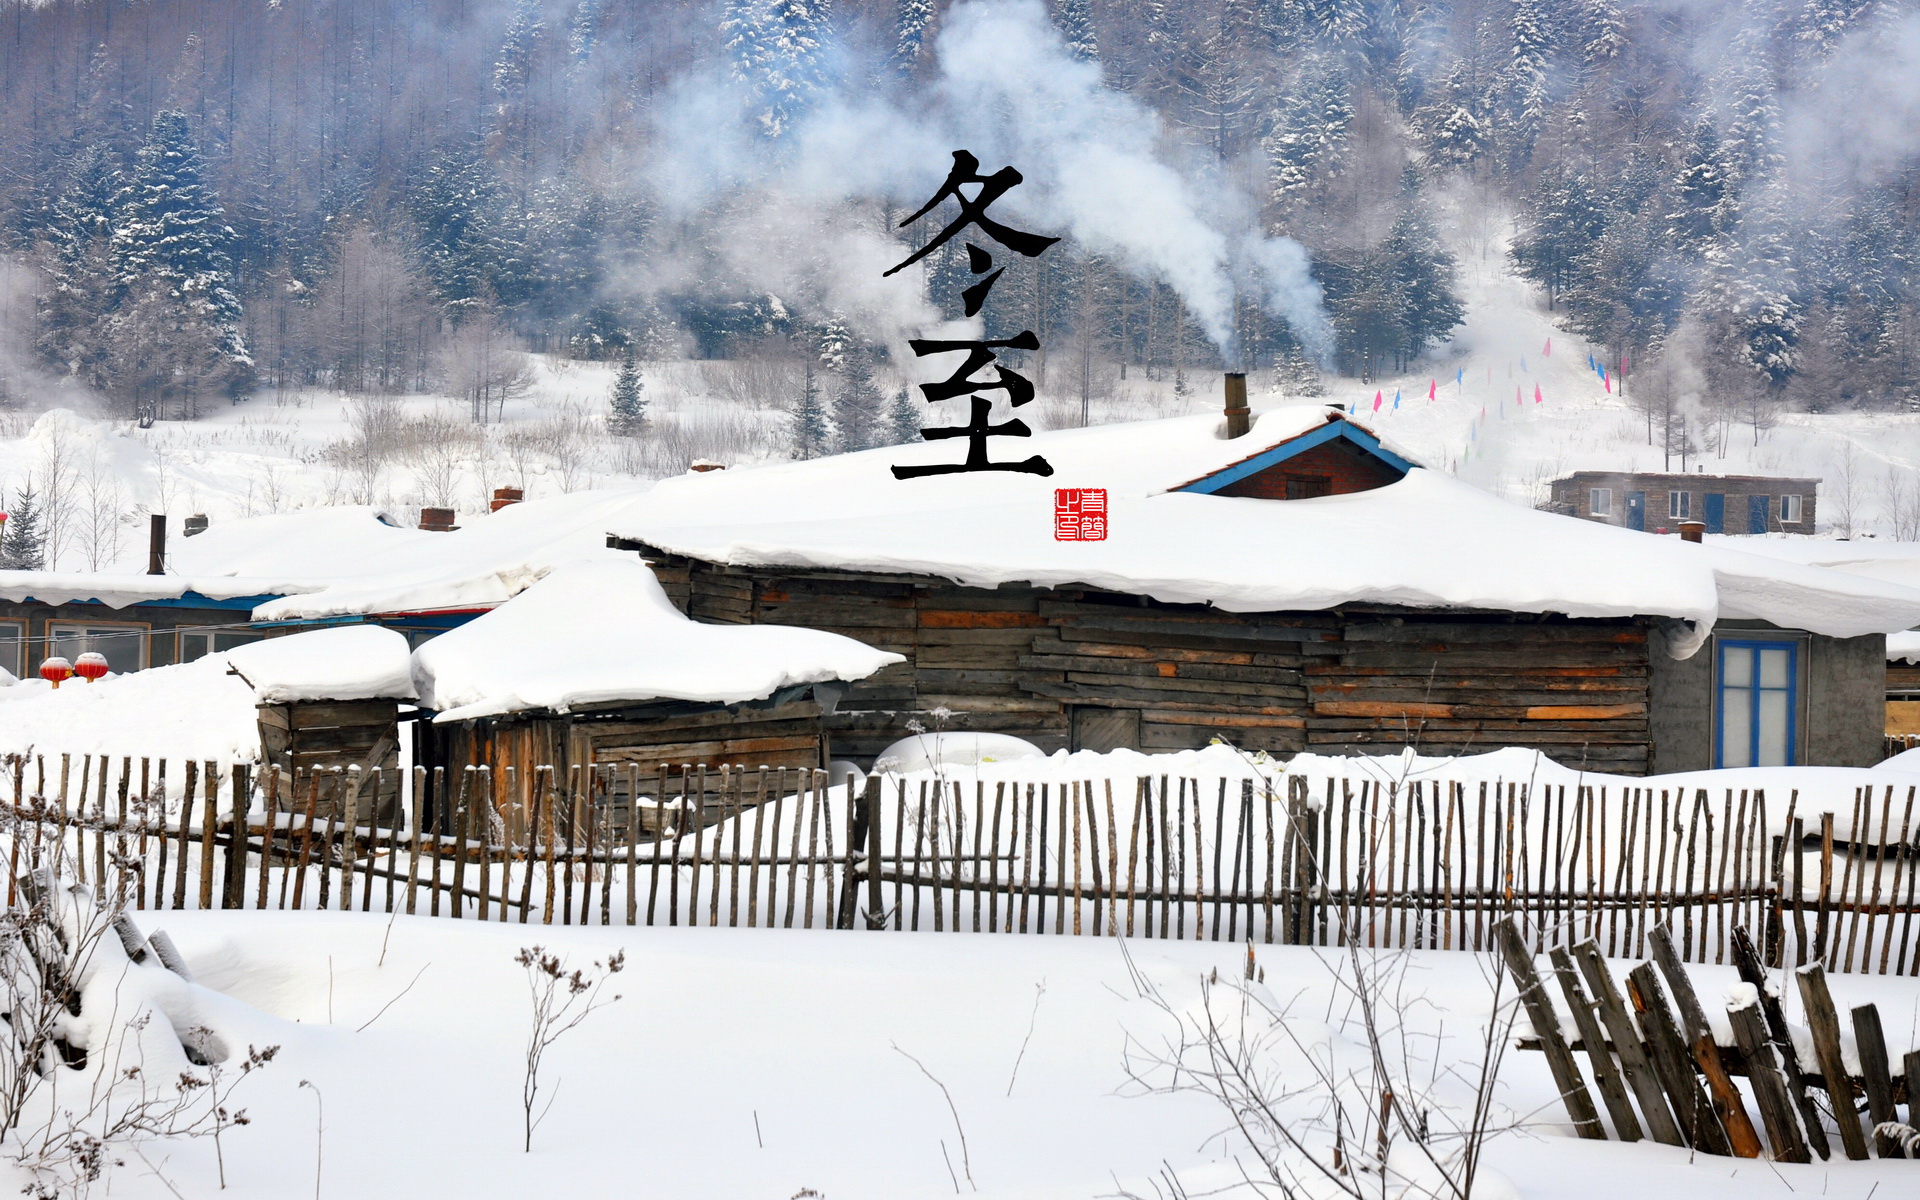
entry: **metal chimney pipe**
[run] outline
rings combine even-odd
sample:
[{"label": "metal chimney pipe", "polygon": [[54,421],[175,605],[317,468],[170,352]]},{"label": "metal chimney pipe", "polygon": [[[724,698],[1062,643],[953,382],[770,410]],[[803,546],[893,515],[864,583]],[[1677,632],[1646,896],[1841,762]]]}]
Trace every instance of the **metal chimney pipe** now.
[{"label": "metal chimney pipe", "polygon": [[161,575],[165,573],[166,540],[167,534],[165,513],[152,513],[150,517],[150,545],[148,575]]},{"label": "metal chimney pipe", "polygon": [[1227,372],[1224,376],[1224,409],[1226,420],[1226,436],[1231,439],[1246,435],[1250,430],[1250,412],[1247,401],[1246,386],[1246,375],[1242,372]]},{"label": "metal chimney pipe", "polygon": [[1704,522],[1695,520],[1686,520],[1678,523],[1680,536],[1685,542],[1701,543],[1706,527]]}]

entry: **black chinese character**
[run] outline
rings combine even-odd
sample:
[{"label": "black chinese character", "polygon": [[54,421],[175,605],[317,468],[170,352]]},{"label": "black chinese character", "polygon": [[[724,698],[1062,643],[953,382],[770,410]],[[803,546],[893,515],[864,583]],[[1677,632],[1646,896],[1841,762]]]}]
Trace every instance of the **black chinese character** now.
[{"label": "black chinese character", "polygon": [[[993,348],[1008,348],[1035,351],[1040,347],[1037,338],[1032,331],[1024,331],[1009,340],[944,340],[912,339],[908,344],[917,357],[966,350],[970,352],[964,363],[944,382],[919,385],[928,403],[935,403],[973,392],[1004,389],[1011,406],[1022,406],[1034,398],[1034,387],[1028,379],[995,363]],[[998,382],[972,380],[973,373],[993,362]]]},{"label": "black chinese character", "polygon": [[[1029,258],[1036,257],[1060,239],[1033,234],[1006,227],[986,215],[986,208],[1024,180],[1018,169],[1008,166],[988,176],[979,175],[979,160],[968,151],[953,151],[954,166],[943,185],[923,207],[900,223],[901,227],[914,223],[948,197],[955,199],[961,211],[960,217],[908,258],[882,275],[889,276],[920,260],[971,224],[1006,247]],[[980,184],[978,195],[971,200],[959,189],[966,184]],[[986,266],[975,265],[975,273],[983,271]],[[976,303],[968,315],[978,310]]]},{"label": "black chinese character", "polygon": [[890,468],[897,479],[904,479],[953,473],[988,471],[1004,471],[1050,476],[1054,468],[1037,454],[1017,463],[988,461],[986,438],[996,435],[1030,437],[1031,430],[1018,418],[996,425],[990,423],[991,400],[976,395],[971,401],[972,414],[970,423],[961,427],[927,428],[921,431],[924,439],[931,440],[964,437],[968,438],[968,453],[965,463],[916,466],[894,466]]}]

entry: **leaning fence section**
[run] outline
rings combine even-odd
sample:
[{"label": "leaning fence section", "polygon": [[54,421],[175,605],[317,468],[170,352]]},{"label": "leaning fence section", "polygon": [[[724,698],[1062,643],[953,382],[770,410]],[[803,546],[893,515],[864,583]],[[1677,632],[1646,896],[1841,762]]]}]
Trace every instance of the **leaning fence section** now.
[{"label": "leaning fence section", "polygon": [[1023,782],[873,776],[852,793],[820,771],[626,763],[562,769],[377,772],[265,770],[216,762],[68,756],[10,759],[5,829],[11,880],[51,860],[136,909],[346,909],[526,923],[842,928],[1275,942],[1321,946],[1493,950],[1496,924],[1513,915],[1543,940],[1590,940],[1609,955],[1645,956],[1653,931],[1667,928],[1686,961],[1727,963],[1737,928],[1756,930],[1772,963],[1920,975],[1912,918],[1920,910],[1913,789],[1858,789],[1845,796],[1771,798],[1761,791],[1327,777],[1090,779]]}]

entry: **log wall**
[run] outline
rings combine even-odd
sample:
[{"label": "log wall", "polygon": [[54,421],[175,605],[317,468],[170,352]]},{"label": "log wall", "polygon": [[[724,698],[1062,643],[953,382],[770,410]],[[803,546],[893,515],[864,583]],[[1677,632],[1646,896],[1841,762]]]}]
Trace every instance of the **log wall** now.
[{"label": "log wall", "polygon": [[[1241,614],[1090,589],[970,588],[927,577],[773,568],[733,568],[649,554],[669,594],[696,620],[785,624],[832,630],[909,658],[857,686],[826,723],[835,757],[870,758],[909,732],[908,723],[1015,734],[1050,750],[1074,747],[1075,729],[1121,730],[1144,751],[1203,747],[1217,737],[1246,749],[1272,752],[1371,753],[1411,744],[1442,754],[1516,745],[1537,748],[1570,765],[1635,774],[1650,769],[1648,624],[1642,619],[1585,620],[1503,613],[1465,613],[1355,606],[1335,611]],[[1129,710],[1124,723],[1075,721],[1088,708]]]}]

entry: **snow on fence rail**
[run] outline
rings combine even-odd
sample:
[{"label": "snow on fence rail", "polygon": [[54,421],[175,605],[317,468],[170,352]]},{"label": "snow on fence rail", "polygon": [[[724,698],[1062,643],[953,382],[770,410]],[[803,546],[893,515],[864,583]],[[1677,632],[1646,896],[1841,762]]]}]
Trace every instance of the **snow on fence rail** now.
[{"label": "snow on fence rail", "polygon": [[592,768],[404,773],[396,802],[376,772],[259,770],[213,763],[65,757],[6,760],[13,798],[1,804],[11,880],[57,854],[70,870],[137,908],[356,909],[527,923],[774,926],[1248,940],[1293,944],[1491,950],[1497,920],[1520,913],[1539,939],[1592,939],[1609,955],[1645,956],[1651,930],[1667,926],[1686,960],[1725,963],[1734,926],[1759,930],[1771,964],[1820,962],[1830,970],[1920,975],[1915,789],[1856,788],[1838,804],[1771,801],[1762,791],[1352,778],[1178,778],[1023,783],[875,776],[855,795],[820,771],[617,765]]}]

